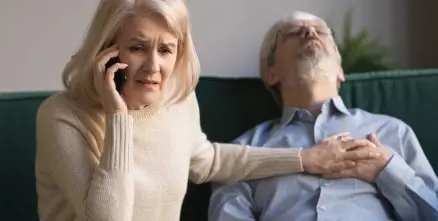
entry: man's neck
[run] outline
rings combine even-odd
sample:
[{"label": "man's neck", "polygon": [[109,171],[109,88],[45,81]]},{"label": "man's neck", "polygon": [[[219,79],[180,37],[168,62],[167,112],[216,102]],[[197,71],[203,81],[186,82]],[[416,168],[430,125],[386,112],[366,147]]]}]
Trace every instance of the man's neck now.
[{"label": "man's neck", "polygon": [[312,83],[311,85],[305,84],[298,85],[290,88],[286,88],[282,89],[283,107],[291,107],[310,110],[314,114],[319,114],[323,103],[332,98],[338,96],[338,92],[337,88],[330,84],[326,83],[324,84]]}]

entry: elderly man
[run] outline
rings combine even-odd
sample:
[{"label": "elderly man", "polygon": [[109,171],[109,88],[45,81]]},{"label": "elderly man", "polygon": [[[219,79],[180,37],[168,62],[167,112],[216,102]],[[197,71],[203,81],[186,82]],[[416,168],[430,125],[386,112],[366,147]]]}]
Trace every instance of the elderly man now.
[{"label": "elderly man", "polygon": [[348,130],[354,139],[368,139],[374,143],[376,147],[366,147],[381,154],[378,158],[358,160],[354,167],[335,172],[318,175],[304,173],[236,183],[216,187],[211,198],[209,213],[209,221],[241,221],[245,220],[274,221],[346,220],[363,221],[399,220],[408,221],[437,221],[438,202],[437,198],[438,182],[436,175],[424,154],[413,130],[402,121],[388,116],[370,113],[360,109],[347,109],[338,93],[339,84],[345,80],[340,65],[341,59],[330,30],[322,19],[304,12],[296,12],[289,18],[276,22],[267,33],[261,48],[260,60],[261,76],[268,88],[283,107],[282,118],[262,123],[238,138],[237,143],[255,146],[300,146],[306,149],[329,135]]}]

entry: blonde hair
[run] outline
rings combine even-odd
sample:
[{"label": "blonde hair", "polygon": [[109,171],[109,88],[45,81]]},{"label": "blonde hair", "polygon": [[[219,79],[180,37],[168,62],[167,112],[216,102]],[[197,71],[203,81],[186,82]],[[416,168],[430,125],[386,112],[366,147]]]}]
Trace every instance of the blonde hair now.
[{"label": "blonde hair", "polygon": [[[295,25],[296,21],[303,20],[317,20],[322,22],[326,24],[324,20],[314,15],[305,12],[301,12],[297,11],[292,13],[291,15],[276,21],[268,30],[265,34],[261,46],[259,56],[259,73],[262,80],[266,87],[270,92],[273,96],[276,102],[280,104],[282,103],[282,99],[281,94],[276,87],[272,87],[272,86],[268,84],[267,80],[269,72],[269,68],[275,64],[275,52],[277,44],[278,38],[279,33],[288,29]],[[337,59],[341,64],[341,57],[337,48],[333,35],[329,35],[335,48],[336,61]]]},{"label": "blonde hair", "polygon": [[193,91],[199,79],[200,67],[198,59],[191,36],[186,6],[182,0],[101,0],[94,15],[88,31],[82,44],[78,51],[65,66],[62,78],[63,83],[69,95],[80,100],[93,107],[101,108],[101,104],[94,86],[93,77],[93,70],[96,57],[101,50],[110,46],[119,30],[121,29],[129,17],[141,14],[143,12],[152,12],[160,16],[164,19],[168,26],[178,39],[178,52],[177,59],[172,77],[172,81],[174,86],[170,99],[176,102],[183,100]]}]

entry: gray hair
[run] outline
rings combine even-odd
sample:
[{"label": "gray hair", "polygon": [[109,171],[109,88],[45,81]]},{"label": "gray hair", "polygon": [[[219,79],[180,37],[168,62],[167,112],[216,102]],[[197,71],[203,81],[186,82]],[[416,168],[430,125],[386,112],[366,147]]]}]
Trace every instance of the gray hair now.
[{"label": "gray hair", "polygon": [[[298,21],[309,20],[315,20],[320,21],[327,26],[326,22],[322,19],[316,16],[309,13],[297,11],[286,17],[276,21],[268,30],[265,34],[263,41],[261,45],[259,57],[259,68],[260,76],[267,89],[270,91],[277,103],[281,103],[281,95],[277,88],[273,87],[267,83],[269,68],[275,64],[275,52],[278,40],[279,33],[290,28]],[[332,40],[335,50],[336,59],[341,63],[341,57],[337,48],[333,34],[329,35]]]}]

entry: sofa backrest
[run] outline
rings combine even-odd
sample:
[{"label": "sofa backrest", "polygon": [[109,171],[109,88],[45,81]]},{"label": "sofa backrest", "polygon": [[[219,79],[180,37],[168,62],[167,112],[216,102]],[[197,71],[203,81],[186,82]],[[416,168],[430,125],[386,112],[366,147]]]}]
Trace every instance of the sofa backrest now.
[{"label": "sofa backrest", "polygon": [[37,92],[29,93],[8,93],[0,94],[0,174],[3,174],[0,184],[0,220],[37,220],[35,182],[34,169],[35,147],[35,117],[39,104],[52,92]]},{"label": "sofa backrest", "polygon": [[[438,130],[438,114],[435,110],[438,106],[438,96],[432,95],[437,92],[438,78],[438,70],[413,70],[411,71],[399,71],[366,73],[348,76],[341,89],[341,94],[346,102],[347,106],[364,108],[369,111],[388,114],[399,118],[411,125],[417,134],[429,159],[437,172],[438,166],[438,150],[434,145],[438,143],[438,136],[433,133]],[[0,185],[0,220],[37,220],[34,169],[35,145],[35,114],[40,103],[53,92],[19,92],[15,93],[0,93],[0,172],[4,176]],[[263,85],[258,78],[246,78],[224,79],[203,77],[196,90],[200,107],[202,127],[211,141],[229,142],[251,127],[265,120],[279,116],[280,111]],[[190,185],[183,206],[181,221],[196,221],[206,220],[207,209],[210,189],[208,184],[200,185]]]}]

